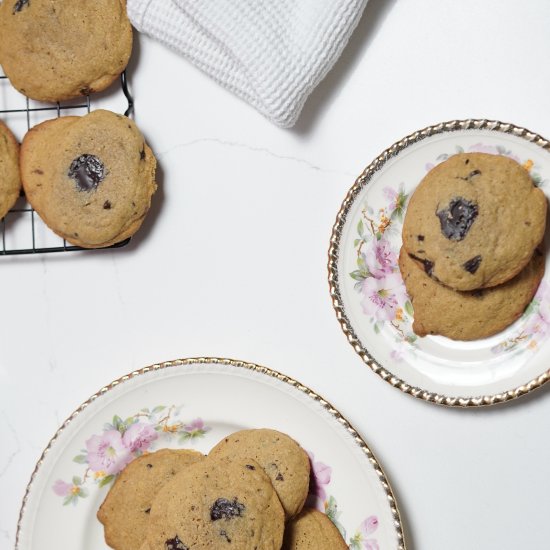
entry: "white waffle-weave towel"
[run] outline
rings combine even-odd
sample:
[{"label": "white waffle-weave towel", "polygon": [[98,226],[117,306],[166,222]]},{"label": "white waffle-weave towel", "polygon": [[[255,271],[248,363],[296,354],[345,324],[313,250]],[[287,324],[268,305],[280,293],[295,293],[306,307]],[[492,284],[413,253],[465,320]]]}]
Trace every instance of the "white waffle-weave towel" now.
[{"label": "white waffle-weave towel", "polygon": [[294,125],[308,96],[337,60],[358,22],[367,0],[127,0],[128,15],[137,29],[159,40],[182,54],[218,82],[249,103],[278,126],[287,127]]}]

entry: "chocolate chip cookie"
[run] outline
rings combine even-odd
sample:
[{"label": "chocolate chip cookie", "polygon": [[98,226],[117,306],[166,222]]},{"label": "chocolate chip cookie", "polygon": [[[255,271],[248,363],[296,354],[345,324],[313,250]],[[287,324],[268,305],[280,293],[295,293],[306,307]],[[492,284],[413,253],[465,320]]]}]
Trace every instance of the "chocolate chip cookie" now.
[{"label": "chocolate chip cookie", "polygon": [[501,284],[515,276],[526,266],[543,237],[546,223],[547,200],[542,190],[535,187],[527,171],[515,161],[507,157],[480,153],[456,154],[434,168],[426,175],[410,198],[403,226],[403,245],[408,253],[422,263],[426,274],[453,289],[463,291],[490,287]]},{"label": "chocolate chip cookie", "polygon": [[0,64],[13,86],[26,96],[38,100],[55,102],[103,90],[109,86],[126,67],[132,50],[132,29],[126,14],[126,0],[4,0],[0,5]]},{"label": "chocolate chip cookie", "polygon": [[505,283],[490,288],[471,291],[455,291],[436,282],[426,274],[421,263],[410,257],[402,247],[399,258],[399,266],[414,309],[413,331],[418,335],[438,334],[457,340],[472,340],[488,337],[501,331],[519,318],[534,296],[544,274],[545,266],[544,256],[536,249],[529,263],[519,274]]},{"label": "chocolate chip cookie", "polygon": [[162,487],[176,475],[191,465],[205,459],[204,455],[196,451],[187,449],[174,450],[168,449],[162,449],[155,452],[140,456],[132,461],[120,474],[111,488],[97,514],[98,519],[104,525],[105,540],[108,545],[116,550],[135,550],[143,543],[153,500]]},{"label": "chocolate chip cookie", "polygon": [[147,534],[148,550],[232,550],[277,550],[281,548],[284,526],[284,511],[268,477],[258,463],[252,460],[235,460],[225,457],[215,459],[210,457],[203,461],[192,465],[173,479],[158,492],[151,509]]},{"label": "chocolate chip cookie", "polygon": [[299,444],[287,435],[278,431],[270,429],[253,429],[235,432],[221,441],[210,451],[209,456],[214,457],[224,456],[228,457],[251,458],[259,463],[270,478],[285,511],[286,519],[292,517],[299,513],[303,506],[308,494],[310,474],[310,464],[308,455]]},{"label": "chocolate chip cookie", "polygon": [[306,508],[296,517],[287,523],[282,550],[347,550],[348,546],[340,533],[328,516],[314,509]]},{"label": "chocolate chip cookie", "polygon": [[47,121],[31,129],[24,138],[21,149],[21,174],[24,190],[28,200],[43,220],[52,230],[72,244],[86,248],[106,247],[121,241],[134,234],[140,226],[150,206],[151,198],[156,188],[155,177],[156,159],[134,122],[126,117],[104,110],[97,110],[83,117],[68,116]]},{"label": "chocolate chip cookie", "polygon": [[16,139],[10,130],[0,120],[0,219],[3,218],[14,204],[19,196],[21,185],[19,165],[19,145]]}]

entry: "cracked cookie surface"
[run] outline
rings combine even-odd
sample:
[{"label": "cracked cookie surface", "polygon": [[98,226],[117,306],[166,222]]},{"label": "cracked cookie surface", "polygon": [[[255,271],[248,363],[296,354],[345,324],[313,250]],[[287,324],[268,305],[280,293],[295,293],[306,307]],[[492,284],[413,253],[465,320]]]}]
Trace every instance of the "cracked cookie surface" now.
[{"label": "cracked cookie surface", "polygon": [[426,274],[422,265],[410,257],[402,247],[399,258],[399,267],[408,293],[411,299],[414,311],[413,331],[420,336],[438,334],[457,340],[473,340],[487,337],[500,332],[520,317],[534,295],[544,274],[545,266],[544,256],[537,249],[527,266],[515,277],[503,284],[485,289],[470,291],[455,291],[436,282]]},{"label": "cracked cookie surface", "polygon": [[204,455],[191,449],[162,449],[155,452],[146,454],[134,459],[120,474],[108,493],[97,514],[98,520],[103,524],[106,543],[115,550],[135,550],[143,543],[153,500],[160,489],[176,475],[191,465],[205,459]]},{"label": "cracked cookie surface", "polygon": [[28,200],[46,224],[56,233],[71,243],[86,248],[100,248],[120,242],[134,234],[141,225],[149,209],[152,196],[156,189],[155,177],[156,159],[133,121],[124,116],[103,110],[97,110],[83,117],[68,116],[46,121],[34,127],[26,134],[21,147],[21,175],[24,189]]},{"label": "cracked cookie surface", "polygon": [[244,430],[233,433],[222,440],[210,451],[209,456],[214,457],[225,456],[229,457],[250,458],[258,462],[270,478],[284,508],[287,519],[294,516],[300,512],[308,495],[310,475],[310,464],[308,455],[297,442],[287,435],[275,430],[262,428],[258,429]]},{"label": "cracked cookie surface", "polygon": [[297,517],[292,519],[287,525],[282,550],[347,550],[348,546],[337,528],[328,516],[315,509],[305,508]]},{"label": "cracked cookie surface", "polygon": [[146,547],[150,550],[165,550],[169,549],[184,550],[280,550],[283,538],[284,522],[284,511],[269,478],[258,463],[251,459],[233,459],[226,457],[215,458],[209,457],[203,461],[193,465],[173,478],[171,482],[162,488],[155,498],[150,514]]},{"label": "cracked cookie surface", "polygon": [[515,161],[507,157],[482,153],[465,153],[452,156],[428,172],[410,198],[403,226],[403,245],[409,254],[422,263],[427,274],[448,287],[463,291],[491,287],[508,281],[520,272],[530,260],[535,249],[543,239],[546,222],[547,200],[542,190],[535,187],[527,171]]},{"label": "cracked cookie surface", "polygon": [[126,14],[125,0],[14,0],[4,0],[0,5],[0,63],[13,86],[25,95],[35,100],[54,102],[69,99],[105,89],[117,78],[127,65],[132,49],[132,29]]}]

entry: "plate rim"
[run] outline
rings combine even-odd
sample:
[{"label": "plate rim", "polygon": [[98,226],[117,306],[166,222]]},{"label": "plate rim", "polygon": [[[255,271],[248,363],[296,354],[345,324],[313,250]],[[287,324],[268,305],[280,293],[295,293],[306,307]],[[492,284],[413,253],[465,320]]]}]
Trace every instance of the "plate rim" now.
[{"label": "plate rim", "polygon": [[394,387],[409,395],[428,402],[451,407],[463,408],[489,406],[507,402],[530,393],[550,380],[550,369],[518,387],[499,393],[475,396],[451,396],[423,389],[407,383],[377,362],[357,336],[350,321],[347,317],[339,286],[338,263],[340,242],[347,217],[358,195],[370,182],[372,178],[391,159],[410,146],[434,135],[466,130],[486,130],[508,134],[521,138],[540,147],[550,153],[550,142],[540,135],[520,126],[496,120],[468,118],[470,119],[456,119],[432,125],[416,131],[399,140],[379,154],[361,173],[347,193],[341,205],[333,225],[328,253],[328,278],[331,301],[340,325],[349,342],[365,364],[375,373]]},{"label": "plate rim", "polygon": [[397,506],[393,491],[386,475],[377,459],[364,440],[349,422],[332,404],[310,388],[295,379],[275,370],[257,364],[239,360],[215,357],[193,357],[189,358],[170,360],[152,364],[131,372],[114,380],[92,395],[70,414],[57,430],[47,444],[36,463],[26,487],[19,511],[15,540],[15,550],[19,548],[23,520],[25,515],[26,507],[34,482],[48,453],[59,437],[75,418],[97,399],[121,384],[147,373],[175,367],[187,367],[205,364],[211,364],[239,368],[269,376],[289,385],[305,394],[316,402],[336,419],[340,425],[344,428],[363,452],[373,468],[386,496],[386,501],[390,508],[394,527],[397,536],[398,550],[407,550],[401,514]]}]

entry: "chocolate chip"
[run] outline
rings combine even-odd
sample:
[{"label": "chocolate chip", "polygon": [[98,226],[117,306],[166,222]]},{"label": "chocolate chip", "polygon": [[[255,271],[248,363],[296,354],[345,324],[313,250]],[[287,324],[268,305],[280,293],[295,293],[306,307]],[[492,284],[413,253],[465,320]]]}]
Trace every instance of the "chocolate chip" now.
[{"label": "chocolate chip", "polygon": [[476,256],[470,259],[463,264],[463,268],[470,273],[473,274],[477,271],[482,260],[482,257],[479,255]]},{"label": "chocolate chip", "polygon": [[245,510],[245,506],[237,501],[236,496],[232,501],[222,498],[217,499],[211,508],[210,513],[210,518],[214,521],[224,518],[225,519],[230,519],[237,516],[240,517]]},{"label": "chocolate chip", "polygon": [[411,257],[416,260],[422,263],[425,271],[430,277],[432,275],[434,266],[434,262],[427,259],[420,258],[414,255],[410,254]]},{"label": "chocolate chip", "polygon": [[146,156],[144,146],[140,152],[140,160],[145,160]]},{"label": "chocolate chip", "polygon": [[425,238],[424,235],[417,235],[417,240],[420,241],[424,241]]},{"label": "chocolate chip", "polygon": [[35,169],[34,171],[33,169],[33,173],[40,175],[43,175],[44,174],[43,170],[39,169]]},{"label": "chocolate chip", "polygon": [[73,160],[68,171],[68,176],[75,181],[76,184],[79,191],[90,191],[95,190],[105,177],[105,168],[101,160],[96,156],[88,154],[83,154]]},{"label": "chocolate chip", "polygon": [[108,200],[107,199],[104,203],[103,208],[104,209],[108,210],[111,209],[111,205],[112,206],[110,201]]},{"label": "chocolate chip", "polygon": [[148,509],[144,510],[144,513],[149,514],[150,514],[151,508],[146,508]]},{"label": "chocolate chip", "polygon": [[465,162],[466,166],[470,161],[470,159],[466,159]]},{"label": "chocolate chip", "polygon": [[468,182],[474,177],[478,175],[481,175],[481,171],[477,169],[473,170],[473,172],[472,170],[468,176],[456,176],[457,179],[460,179]]},{"label": "chocolate chip", "polygon": [[278,481],[284,481],[284,478],[282,474],[280,473],[278,473],[275,479]]},{"label": "chocolate chip", "polygon": [[253,465],[247,464],[246,463],[245,467],[250,470],[255,470],[255,467]]},{"label": "chocolate chip", "polygon": [[455,241],[459,241],[463,240],[470,229],[474,221],[478,214],[478,208],[476,204],[465,199],[461,198],[452,199],[448,207],[442,210],[436,211],[436,214],[439,218],[442,233],[449,239]]},{"label": "chocolate chip", "polygon": [[29,0],[17,0],[17,1],[14,5],[13,9],[12,14],[14,14],[21,11],[23,8],[24,7],[29,5]]},{"label": "chocolate chip", "polygon": [[220,533],[220,536],[224,537],[228,543],[231,543],[231,540],[227,534],[225,530],[220,530],[219,535]]},{"label": "chocolate chip", "polygon": [[149,463],[148,464],[147,462],[146,467],[150,469],[151,468],[153,468],[153,465]]},{"label": "chocolate chip", "polygon": [[165,543],[165,550],[189,550],[189,548],[181,541],[177,535],[176,534],[175,538],[166,540]]},{"label": "chocolate chip", "polygon": [[483,297],[484,293],[483,289],[477,289],[473,291],[472,290],[471,295],[477,298],[479,298]]}]

